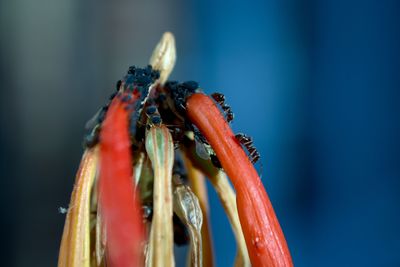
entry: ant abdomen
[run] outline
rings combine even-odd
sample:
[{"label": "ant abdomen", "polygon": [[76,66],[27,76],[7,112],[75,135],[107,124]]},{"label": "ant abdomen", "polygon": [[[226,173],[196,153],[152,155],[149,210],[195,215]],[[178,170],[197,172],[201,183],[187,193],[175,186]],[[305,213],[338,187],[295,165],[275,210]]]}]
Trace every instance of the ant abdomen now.
[{"label": "ant abdomen", "polygon": [[250,161],[254,164],[255,163],[260,159],[260,155],[253,143],[253,141],[251,137],[246,135],[242,133],[238,133],[240,134],[236,134],[235,137],[241,145],[243,145],[247,150],[249,154]]},{"label": "ant abdomen", "polygon": [[232,121],[234,118],[234,114],[230,106],[225,103],[225,97],[223,94],[219,93],[214,93],[210,95],[221,107],[224,112],[226,119],[228,123]]}]

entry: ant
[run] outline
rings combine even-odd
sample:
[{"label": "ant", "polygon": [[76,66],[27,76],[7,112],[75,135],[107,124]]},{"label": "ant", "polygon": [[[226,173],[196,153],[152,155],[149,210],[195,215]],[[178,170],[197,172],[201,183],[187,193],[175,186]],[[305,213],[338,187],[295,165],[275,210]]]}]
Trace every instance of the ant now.
[{"label": "ant", "polygon": [[162,121],[161,117],[156,106],[154,105],[149,105],[146,110],[146,114],[148,118],[148,127],[154,126],[154,125],[158,126],[161,125]]},{"label": "ant", "polygon": [[211,94],[211,97],[219,104],[226,115],[226,119],[228,123],[232,121],[234,118],[234,114],[232,111],[231,107],[225,103],[225,97],[223,94],[219,93],[215,93]]},{"label": "ant", "polygon": [[242,133],[238,133],[240,134],[236,134],[235,137],[238,141],[241,144],[246,148],[249,154],[250,159],[253,164],[257,162],[260,158],[260,154],[259,153],[255,147],[253,143],[253,142],[252,138]]}]

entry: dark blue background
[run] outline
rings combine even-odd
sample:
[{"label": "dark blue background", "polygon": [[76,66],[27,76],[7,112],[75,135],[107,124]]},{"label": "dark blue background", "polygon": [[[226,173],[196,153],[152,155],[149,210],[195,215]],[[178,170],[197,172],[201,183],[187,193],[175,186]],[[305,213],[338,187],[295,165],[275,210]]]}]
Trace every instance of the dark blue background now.
[{"label": "dark blue background", "polygon": [[[255,143],[262,155],[263,179],[283,228],[296,266],[400,266],[400,118],[400,26],[400,1],[344,1],[340,0],[312,1],[279,0],[265,1],[122,1],[62,1],[46,0],[36,1],[0,1],[0,172],[1,251],[3,266],[55,266],[64,218],[56,212],[58,207],[67,205],[81,154],[81,139],[84,124],[104,101],[113,89],[114,84],[131,64],[145,65],[154,45],[164,30],[174,31],[177,41],[178,59],[173,78],[198,80],[207,93],[223,92],[236,115],[233,127],[235,131],[245,132],[254,137]],[[210,189],[214,239],[218,266],[231,266],[235,255],[234,238],[214,192]]]}]

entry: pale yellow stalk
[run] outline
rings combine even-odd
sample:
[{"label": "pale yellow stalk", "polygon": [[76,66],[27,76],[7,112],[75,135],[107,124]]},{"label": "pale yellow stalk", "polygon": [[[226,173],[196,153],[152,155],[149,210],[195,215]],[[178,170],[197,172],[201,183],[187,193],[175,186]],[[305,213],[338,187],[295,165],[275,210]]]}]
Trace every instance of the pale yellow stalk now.
[{"label": "pale yellow stalk", "polygon": [[172,218],[173,214],[172,191],[172,170],[174,159],[174,147],[171,135],[168,129],[164,126],[152,126],[146,134],[146,150],[151,161],[154,173],[153,210],[153,215],[149,241],[147,266],[156,267],[170,267],[175,265],[173,247],[173,223]]},{"label": "pale yellow stalk", "polygon": [[145,155],[143,152],[139,152],[138,156],[137,157],[133,166],[133,180],[135,184],[135,186],[137,186],[140,180],[143,167],[144,159],[145,159]]},{"label": "pale yellow stalk", "polygon": [[183,223],[187,228],[189,232],[190,240],[190,249],[189,266],[194,267],[199,267],[203,266],[202,260],[202,244],[201,231],[203,219],[201,208],[198,199],[195,194],[191,191],[190,187],[182,184],[177,184],[174,190],[174,211],[178,216]]},{"label": "pale yellow stalk", "polygon": [[235,266],[242,266],[246,267],[251,266],[246,244],[239,219],[236,202],[236,196],[233,188],[224,172],[213,166],[210,160],[204,160],[197,155],[194,143],[189,148],[185,149],[186,155],[191,161],[205,176],[209,177],[210,181],[215,189],[223,207],[227,215],[236,239],[238,252],[237,253],[235,262]]},{"label": "pale yellow stalk", "polygon": [[240,222],[239,220],[236,202],[236,196],[234,191],[225,173],[220,170],[215,175],[211,175],[209,178],[212,184],[215,189],[228,217],[230,223],[237,242],[237,254],[235,262],[236,267],[243,266],[247,267],[251,265],[245,241]]},{"label": "pale yellow stalk", "polygon": [[59,267],[90,267],[90,216],[91,192],[96,175],[98,163],[99,153],[98,148],[94,146],[94,148],[86,150],[82,158],[80,166],[78,171],[67,214],[60,249],[58,264]]},{"label": "pale yellow stalk", "polygon": [[203,225],[201,231],[202,236],[203,258],[203,262],[204,266],[214,266],[214,262],[213,247],[211,229],[210,225],[209,210],[208,197],[206,185],[204,176],[201,172],[194,168],[190,160],[185,157],[185,163],[188,173],[188,178],[190,182],[191,187],[193,191],[198,198],[203,215]]}]

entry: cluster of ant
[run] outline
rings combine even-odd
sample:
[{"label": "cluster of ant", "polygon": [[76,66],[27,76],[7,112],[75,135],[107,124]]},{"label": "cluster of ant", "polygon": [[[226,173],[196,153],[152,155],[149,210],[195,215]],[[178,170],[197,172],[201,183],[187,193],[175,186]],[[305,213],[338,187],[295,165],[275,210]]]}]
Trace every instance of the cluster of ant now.
[{"label": "cluster of ant", "polygon": [[[215,167],[221,168],[220,162],[206,139],[195,126],[190,121],[186,116],[186,99],[192,94],[202,92],[197,82],[191,81],[180,83],[173,81],[166,82],[164,86],[157,85],[157,80],[159,77],[159,72],[154,70],[149,66],[142,68],[130,67],[126,76],[116,84],[116,91],[111,95],[107,104],[101,108],[91,120],[86,125],[86,133],[84,139],[84,147],[92,147],[98,143],[102,123],[111,102],[115,97],[119,97],[121,101],[126,104],[125,108],[130,110],[130,134],[133,154],[138,151],[143,151],[146,129],[153,126],[165,125],[169,129],[176,149],[182,146],[190,146],[194,143],[197,155],[204,160],[210,160]],[[251,137],[241,133],[235,136],[238,142],[246,148],[251,162],[254,163],[258,161],[260,157],[259,153],[253,144]],[[225,103],[225,96],[220,93],[214,93],[210,95],[220,107],[228,124],[232,121],[234,117],[231,107]],[[179,233],[175,239],[176,243],[183,244],[187,242],[188,238],[186,231],[182,230],[184,226],[174,214],[174,231]],[[186,173],[179,151],[176,155],[174,166],[174,175],[185,181]],[[143,205],[145,219],[151,222],[152,208],[152,203]],[[190,139],[188,133],[193,133]]]},{"label": "cluster of ant", "polygon": [[[170,130],[176,147],[185,142],[186,132],[193,132],[196,143],[196,150],[201,158],[214,158],[213,163],[220,168],[215,154],[210,147],[207,140],[193,124],[189,121],[185,115],[185,106],[186,100],[191,94],[201,92],[198,83],[193,81],[189,81],[181,83],[174,81],[169,81],[163,86],[152,87],[159,76],[159,72],[152,70],[151,65],[143,69],[132,66],[125,77],[117,82],[116,91],[109,97],[109,102],[96,113],[95,117],[88,122],[86,126],[88,132],[85,136],[84,143],[85,147],[91,147],[98,143],[101,126],[110,103],[114,97],[120,97],[123,102],[128,103],[127,108],[132,110],[130,120],[130,133],[132,141],[133,150],[139,149],[143,146],[146,127],[163,124],[167,126]],[[235,137],[248,151],[251,162],[254,163],[259,160],[260,154],[254,146],[252,138],[242,133],[238,133]],[[220,93],[214,93],[210,95],[221,108],[228,123],[232,121],[234,117],[231,107],[225,103],[225,96]],[[138,99],[132,101],[133,96]]]}]

